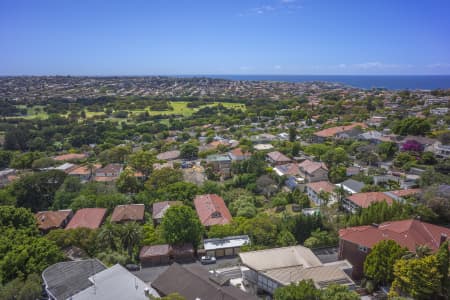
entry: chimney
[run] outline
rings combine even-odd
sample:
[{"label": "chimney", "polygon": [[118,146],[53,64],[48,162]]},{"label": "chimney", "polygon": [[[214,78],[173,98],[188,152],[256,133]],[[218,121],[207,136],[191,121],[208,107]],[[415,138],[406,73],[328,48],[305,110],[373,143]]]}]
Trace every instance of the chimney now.
[{"label": "chimney", "polygon": [[440,247],[447,239],[447,235],[443,233],[441,233],[440,238],[440,245],[439,243]]}]

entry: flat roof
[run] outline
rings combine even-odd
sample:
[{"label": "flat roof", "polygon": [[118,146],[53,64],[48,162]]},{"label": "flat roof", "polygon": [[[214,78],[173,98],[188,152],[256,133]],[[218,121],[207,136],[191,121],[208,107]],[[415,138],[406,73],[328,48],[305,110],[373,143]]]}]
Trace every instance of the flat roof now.
[{"label": "flat roof", "polygon": [[204,249],[207,250],[212,250],[228,248],[240,247],[242,246],[250,243],[250,238],[246,235],[243,235],[239,236],[233,236],[222,238],[205,239],[204,242]]}]

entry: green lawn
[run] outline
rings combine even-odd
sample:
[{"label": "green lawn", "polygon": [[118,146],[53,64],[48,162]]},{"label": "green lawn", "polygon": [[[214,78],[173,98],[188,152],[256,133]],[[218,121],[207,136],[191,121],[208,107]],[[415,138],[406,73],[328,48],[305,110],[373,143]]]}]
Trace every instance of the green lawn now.
[{"label": "green lawn", "polygon": [[[186,105],[190,102],[175,102],[170,102],[170,104],[173,108],[173,110],[163,111],[152,111],[149,106],[142,110],[130,110],[128,111],[133,117],[143,112],[147,111],[151,116],[160,115],[176,115],[191,116],[195,112],[202,108],[209,106],[217,106],[219,102],[215,102],[210,104],[204,105],[198,108],[190,108]],[[44,106],[39,105],[35,105],[35,106],[27,108],[27,115],[22,117],[9,117],[11,118],[15,118],[32,119],[37,118],[44,119],[48,118],[48,114],[43,111]],[[220,102],[223,106],[227,108],[246,110],[245,104],[236,103]],[[85,110],[86,116],[88,118],[104,115],[104,112],[92,112]],[[109,120],[118,120],[123,121],[126,119],[119,119],[111,117]],[[18,105],[19,108],[25,108],[26,106],[22,105]]]}]

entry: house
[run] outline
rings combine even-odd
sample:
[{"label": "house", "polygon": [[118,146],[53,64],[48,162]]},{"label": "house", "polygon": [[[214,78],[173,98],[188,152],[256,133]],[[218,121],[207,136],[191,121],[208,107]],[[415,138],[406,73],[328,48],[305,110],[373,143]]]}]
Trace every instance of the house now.
[{"label": "house", "polygon": [[93,283],[88,279],[93,275],[107,269],[106,266],[97,259],[88,259],[86,260],[59,262],[48,267],[42,272],[42,277],[46,292],[50,299],[55,300],[65,300],[93,285]]},{"label": "house", "polygon": [[366,128],[367,126],[363,123],[354,123],[350,125],[333,127],[329,128],[313,133],[313,141],[319,143],[321,143],[327,140],[338,136],[339,135],[341,135],[341,139],[345,137],[341,134],[350,134],[353,136],[357,136],[358,131],[359,133],[361,132],[361,128]]},{"label": "house", "polygon": [[[320,206],[324,204],[329,205],[335,203],[337,200],[336,196],[334,191],[336,187],[331,183],[327,181],[320,181],[316,182],[306,183],[306,192],[308,196],[309,199],[315,203],[315,204]],[[327,193],[328,195],[328,199],[322,199],[322,193]]]},{"label": "house", "polygon": [[16,171],[15,169],[5,169],[1,171],[0,172],[0,188],[1,188],[5,186],[11,182],[11,177],[15,177]]},{"label": "house", "polygon": [[300,172],[299,167],[297,163],[287,163],[289,164],[279,165],[274,168],[275,173],[279,176],[291,176],[295,177],[299,176]]},{"label": "house", "polygon": [[169,151],[158,154],[156,157],[159,160],[164,160],[169,161],[177,159],[180,157],[181,152],[177,150],[172,150],[174,151]]},{"label": "house", "polygon": [[292,283],[297,283],[303,280],[312,280],[314,284],[317,288],[324,288],[333,283],[349,286],[353,286],[354,284],[350,277],[345,273],[350,271],[352,267],[348,261],[335,261],[327,263],[322,263],[316,255],[308,248],[299,245],[293,246],[246,252],[239,254],[243,265],[250,269],[244,272],[244,279],[266,293],[273,294],[276,288],[289,285]]},{"label": "house", "polygon": [[96,169],[95,171],[95,176],[94,180],[100,182],[111,182],[117,180],[123,170],[123,165],[121,164],[109,164],[104,167]]},{"label": "house", "polygon": [[255,144],[253,148],[257,151],[266,151],[270,150],[274,148],[273,145],[269,144]]},{"label": "house", "polygon": [[153,281],[151,285],[162,297],[173,293],[178,293],[187,300],[194,300],[198,299],[211,300],[257,300],[255,296],[248,294],[233,286],[229,285],[228,280],[223,280],[222,278],[210,273],[203,267],[197,264],[189,265],[181,265],[174,263],[164,272]]},{"label": "house", "polygon": [[345,190],[343,191],[345,191],[351,194],[360,193],[365,184],[359,181],[357,181],[353,179],[348,179],[344,181],[341,183],[335,185],[341,187]]},{"label": "house", "polygon": [[310,182],[325,181],[328,179],[328,170],[324,163],[320,162],[315,162],[307,159],[299,164],[300,175],[304,178],[306,182]]},{"label": "house", "polygon": [[50,299],[55,300],[63,299],[80,300],[95,300],[118,299],[143,300],[148,300],[150,295],[159,298],[159,294],[152,288],[119,264],[106,268],[101,262],[96,259],[85,260],[62,262],[52,265],[43,271],[42,276],[46,291]]},{"label": "house", "polygon": [[362,193],[356,193],[349,196],[345,197],[343,201],[343,205],[344,209],[353,213],[362,208],[367,208],[372,204],[377,202],[381,202],[385,201],[389,204],[393,204],[393,199],[389,196],[382,192],[364,192]]},{"label": "house", "polygon": [[35,217],[39,230],[44,233],[48,233],[51,230],[60,228],[64,228],[68,223],[71,218],[72,218],[73,214],[72,210],[68,209],[69,210],[49,211],[41,211],[35,214]]},{"label": "house", "polygon": [[286,156],[280,152],[278,151],[274,151],[266,154],[266,160],[273,166],[275,166],[285,164],[291,162],[291,159]]},{"label": "house", "polygon": [[84,228],[96,229],[100,227],[106,215],[107,210],[104,208],[84,208],[78,210],[68,224],[65,229]]},{"label": "house", "polygon": [[166,265],[170,263],[170,255],[171,247],[167,244],[163,244],[161,245],[143,246],[140,251],[139,255],[139,259],[143,267],[148,267],[160,265]]},{"label": "house", "polygon": [[204,226],[221,225],[227,224],[231,222],[232,217],[228,209],[225,204],[224,200],[219,196],[215,194],[207,194],[203,195],[199,195],[195,197],[194,202],[195,208],[201,222]]},{"label": "house", "polygon": [[414,252],[417,245],[426,245],[432,252],[436,252],[441,244],[450,236],[450,229],[420,221],[416,219],[410,219],[406,220],[385,222],[378,225],[371,225],[352,227],[339,230],[339,258],[348,260],[353,266],[353,271],[352,276],[358,279],[362,277],[364,261],[366,257],[377,243],[383,240],[393,240],[401,246],[408,248],[408,250]]},{"label": "house", "polygon": [[273,141],[277,140],[277,138],[276,136],[271,134],[264,133],[262,134],[250,136],[250,141],[253,143],[258,144],[262,144],[269,143]]},{"label": "house", "polygon": [[232,150],[228,153],[232,161],[240,161],[248,159],[251,157],[251,153],[246,151],[244,151],[240,148],[236,148]]},{"label": "house", "polygon": [[68,173],[69,176],[74,176],[79,178],[81,182],[86,182],[90,180],[92,176],[99,167],[100,169],[100,165],[98,164],[90,166],[84,165],[86,166],[79,166],[69,172]]},{"label": "house", "polygon": [[242,246],[250,244],[250,238],[246,235],[242,235],[240,236],[234,236],[219,238],[205,239],[203,242],[205,252],[206,250],[206,255],[216,257],[233,256],[238,255]]},{"label": "house", "polygon": [[366,123],[369,126],[377,127],[381,126],[384,121],[387,120],[387,117],[379,116],[374,116],[367,120]]},{"label": "house", "polygon": [[445,145],[439,142],[435,142],[430,148],[431,148],[430,151],[434,153],[437,157],[444,158],[450,158],[450,145]]},{"label": "house", "polygon": [[186,244],[176,245],[172,245],[171,248],[170,257],[171,255],[171,260],[178,263],[190,263],[195,261],[195,251],[193,245],[189,243],[184,243]]},{"label": "house", "polygon": [[157,202],[153,204],[152,209],[152,218],[155,224],[160,224],[165,213],[171,206],[178,205],[182,205],[182,201],[165,201],[161,202]]},{"label": "house", "polygon": [[64,154],[53,157],[54,160],[59,161],[77,161],[82,160],[88,157],[89,156],[85,153],[79,153],[81,154],[73,153],[67,153],[69,154]]},{"label": "house", "polygon": [[346,170],[346,176],[353,176],[358,175],[361,171],[362,170],[358,167],[354,167],[355,166],[351,167],[347,167]]},{"label": "house", "polygon": [[144,204],[130,204],[128,205],[120,205],[116,206],[112,214],[111,218],[111,222],[116,223],[122,223],[131,221],[143,223],[144,222],[145,206]]},{"label": "house", "polygon": [[437,108],[432,108],[430,111],[431,114],[434,115],[443,116],[447,115],[449,110],[448,107],[439,107]]},{"label": "house", "polygon": [[206,160],[209,165],[211,165],[214,170],[214,171],[219,172],[222,176],[226,178],[230,176],[231,174],[231,163],[232,163],[231,159],[228,155],[218,154],[214,154],[216,155],[211,155],[207,156]]},{"label": "house", "polygon": [[79,166],[71,163],[62,163],[64,164],[55,167],[51,167],[39,169],[43,171],[54,170],[58,170],[66,173],[67,174],[68,174]]}]

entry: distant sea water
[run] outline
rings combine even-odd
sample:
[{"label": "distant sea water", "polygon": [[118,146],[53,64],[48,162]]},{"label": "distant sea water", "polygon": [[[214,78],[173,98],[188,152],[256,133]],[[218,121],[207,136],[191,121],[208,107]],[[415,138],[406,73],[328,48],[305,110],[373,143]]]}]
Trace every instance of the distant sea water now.
[{"label": "distant sea water", "polygon": [[[318,81],[339,83],[355,87],[364,89],[381,88],[393,90],[401,90],[405,89],[412,90],[422,90],[445,89],[450,88],[450,75],[204,75],[204,77],[229,79],[231,80],[270,81],[295,82],[309,82]],[[198,75],[194,76],[181,76],[184,77],[201,77]]]}]

